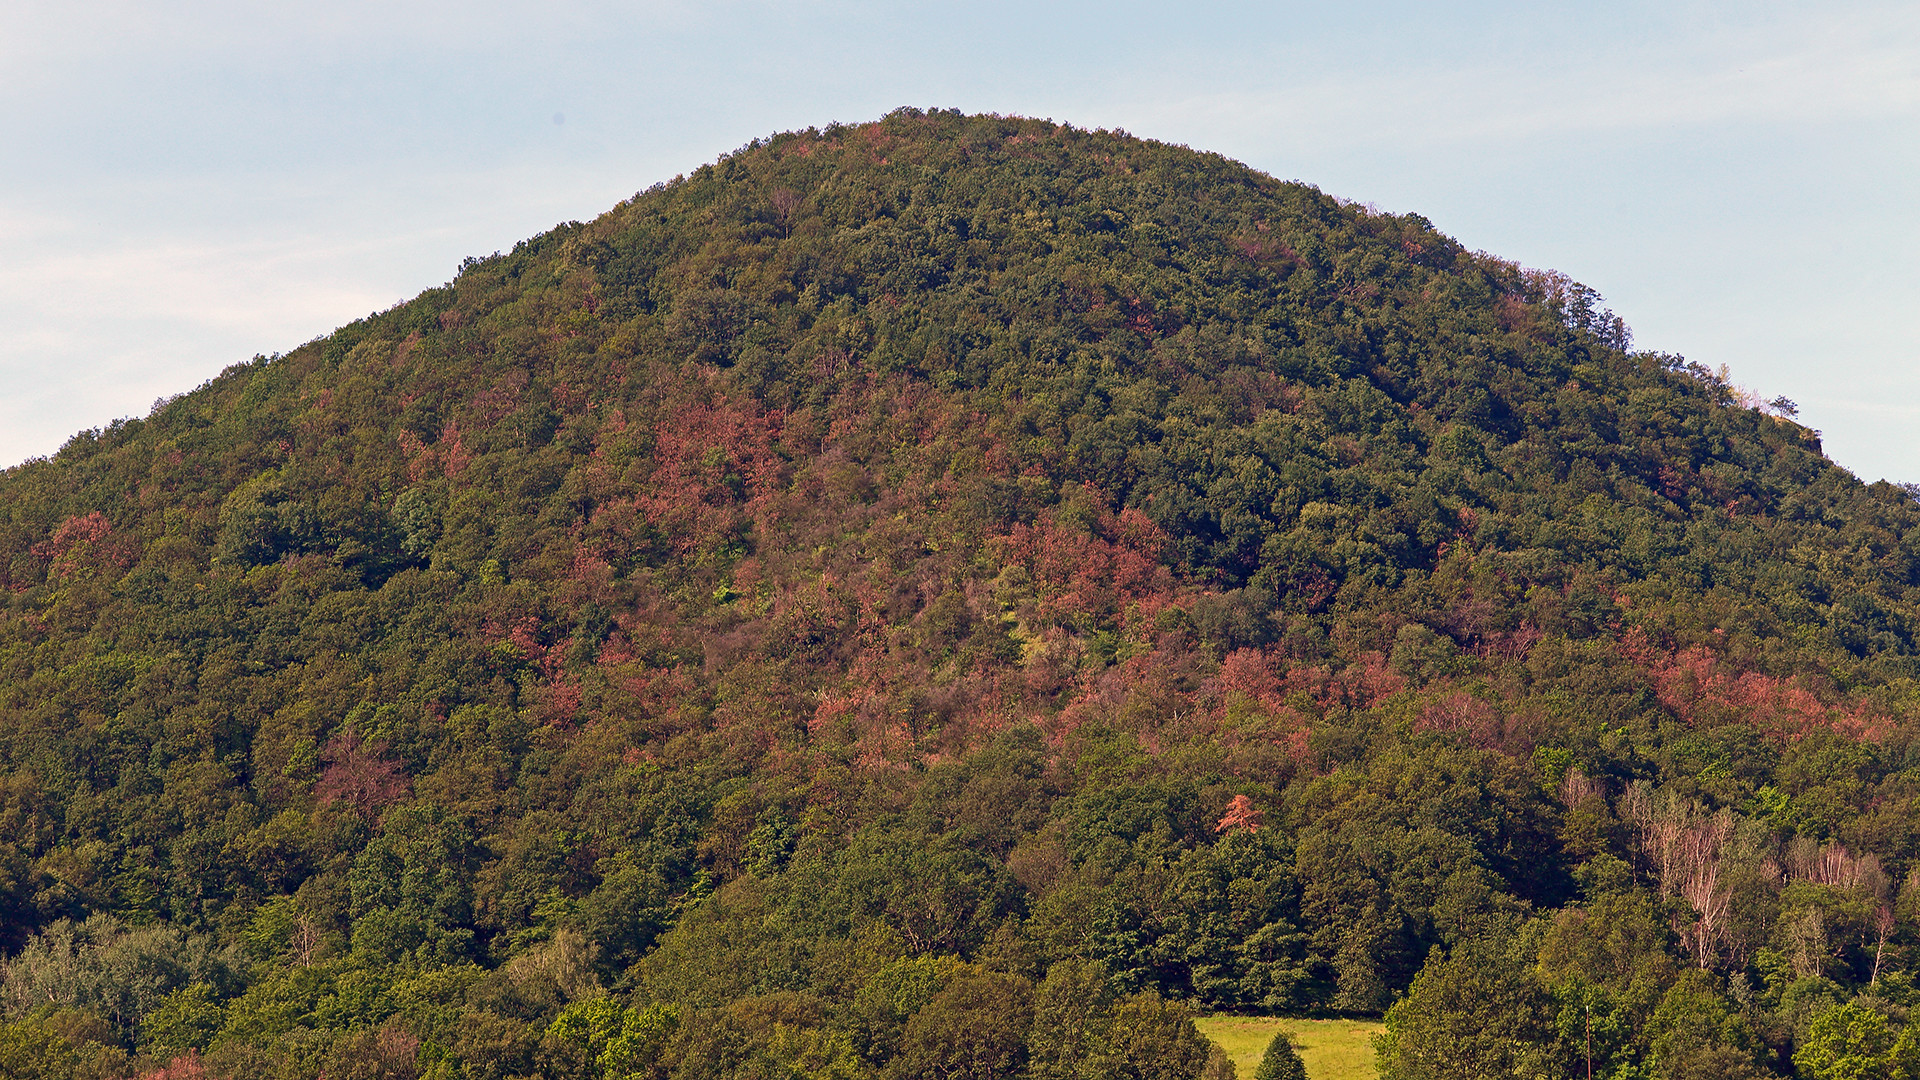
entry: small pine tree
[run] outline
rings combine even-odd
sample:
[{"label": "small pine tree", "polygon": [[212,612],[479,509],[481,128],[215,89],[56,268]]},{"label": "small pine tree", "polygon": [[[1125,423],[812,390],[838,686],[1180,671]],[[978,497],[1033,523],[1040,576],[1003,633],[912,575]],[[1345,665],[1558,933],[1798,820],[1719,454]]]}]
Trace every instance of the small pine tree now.
[{"label": "small pine tree", "polygon": [[1292,1046],[1288,1036],[1283,1032],[1276,1032],[1254,1074],[1254,1080],[1308,1080],[1304,1064]]}]

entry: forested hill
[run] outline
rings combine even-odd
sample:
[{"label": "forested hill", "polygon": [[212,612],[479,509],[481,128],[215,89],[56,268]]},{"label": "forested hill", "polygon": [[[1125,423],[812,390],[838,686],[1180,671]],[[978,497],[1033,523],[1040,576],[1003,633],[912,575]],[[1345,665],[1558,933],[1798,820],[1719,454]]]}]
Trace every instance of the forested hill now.
[{"label": "forested hill", "polygon": [[611,209],[463,266],[452,283],[95,432],[0,477],[0,1074],[30,1076],[784,1078],[1223,1077],[1187,1019],[1195,1012],[1388,1013],[1384,1076],[1568,1075],[1592,1062],[1600,1078],[1889,1075],[1920,1064],[1920,1026],[1904,1027],[1920,940],[1916,632],[1920,624],[1920,508],[1905,489],[1863,484],[1822,456],[1816,434],[1695,364],[1631,349],[1626,327],[1575,281],[1469,251],[1416,215],[1386,215],[1188,148],[1036,121],[900,110],[875,123],[775,135]]}]

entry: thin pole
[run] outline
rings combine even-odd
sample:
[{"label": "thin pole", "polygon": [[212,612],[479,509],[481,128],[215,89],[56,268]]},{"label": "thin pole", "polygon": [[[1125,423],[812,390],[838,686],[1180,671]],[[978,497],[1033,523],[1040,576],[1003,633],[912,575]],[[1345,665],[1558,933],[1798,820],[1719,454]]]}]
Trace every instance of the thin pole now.
[{"label": "thin pole", "polygon": [[1585,1006],[1586,1016],[1586,1046],[1587,1068],[1587,1080],[1592,1080],[1593,1068],[1591,1044],[1591,1007],[1590,1003]]}]

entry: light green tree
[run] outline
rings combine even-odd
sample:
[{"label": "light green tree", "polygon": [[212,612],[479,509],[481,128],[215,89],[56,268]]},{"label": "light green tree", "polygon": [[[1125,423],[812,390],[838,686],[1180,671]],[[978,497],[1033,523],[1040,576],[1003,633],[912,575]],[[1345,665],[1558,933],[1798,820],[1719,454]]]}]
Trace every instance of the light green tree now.
[{"label": "light green tree", "polygon": [[1794,1054],[1794,1063],[1801,1073],[1812,1080],[1880,1080],[1901,1074],[1912,1075],[1920,1071],[1920,1043],[1905,1031],[1895,1031],[1884,1015],[1855,1001],[1826,1009],[1813,1017],[1806,1036]]}]

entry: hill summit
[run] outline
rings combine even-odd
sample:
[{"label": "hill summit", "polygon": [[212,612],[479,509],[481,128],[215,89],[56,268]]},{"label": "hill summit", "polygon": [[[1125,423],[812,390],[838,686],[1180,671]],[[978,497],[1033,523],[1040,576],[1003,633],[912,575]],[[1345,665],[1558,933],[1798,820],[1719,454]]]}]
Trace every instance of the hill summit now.
[{"label": "hill summit", "polygon": [[1467,250],[1417,215],[1388,215],[1186,148],[1033,120],[900,110],[876,122],[781,134],[491,257],[466,261],[452,282],[284,354],[260,358],[0,477],[1,1051],[55,1076],[201,1067],[230,1076],[1219,1076],[1191,1011],[1390,1013],[1380,1064],[1395,1078],[1550,1067],[1575,1060],[1574,1002],[1606,1022],[1603,1075],[1769,1075],[1857,1010],[1902,1040],[1916,860],[1915,628],[1920,625],[1920,507],[1903,488],[1863,484],[1822,456],[1817,435],[1681,357],[1633,351],[1627,326],[1577,281]]}]

